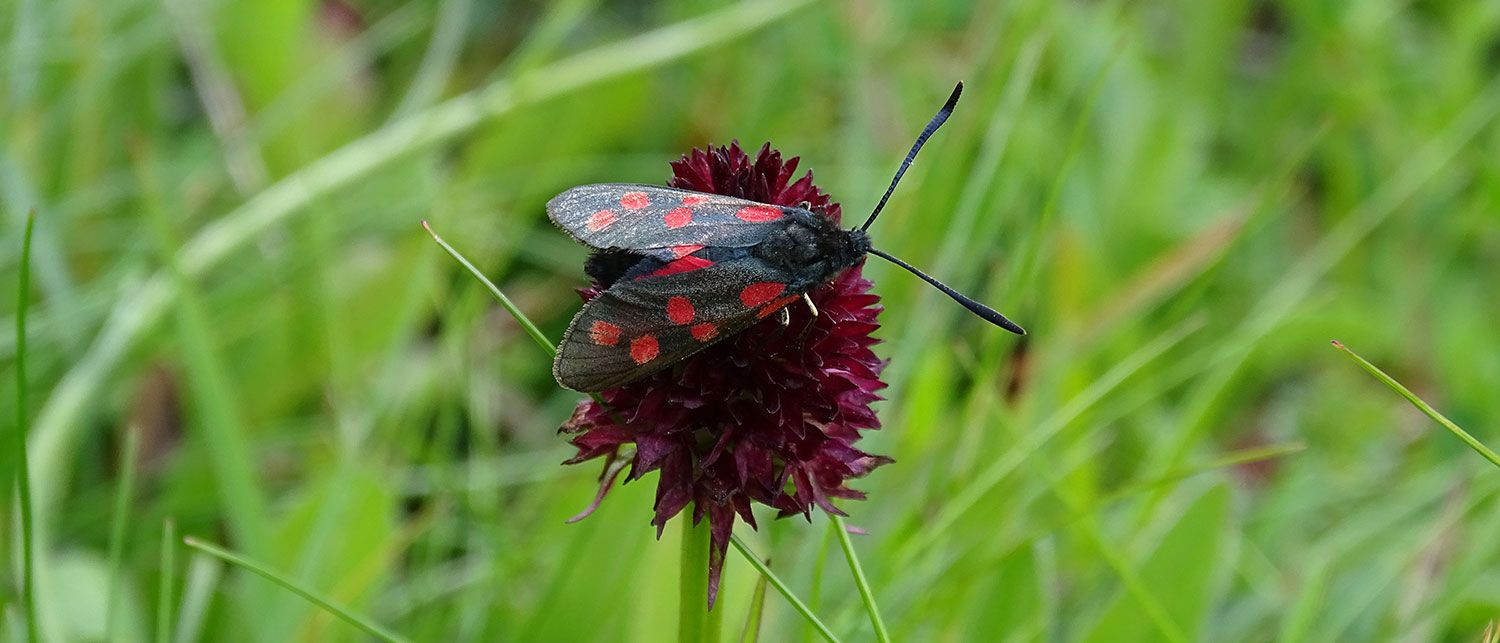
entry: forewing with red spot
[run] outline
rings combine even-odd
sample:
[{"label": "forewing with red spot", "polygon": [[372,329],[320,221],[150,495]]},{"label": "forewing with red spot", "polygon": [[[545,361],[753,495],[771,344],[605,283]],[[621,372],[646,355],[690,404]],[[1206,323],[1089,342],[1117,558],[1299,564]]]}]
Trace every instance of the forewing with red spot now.
[{"label": "forewing with red spot", "polygon": [[584,305],[563,336],[554,364],[554,374],[559,383],[576,391],[597,391],[622,385],[660,370],[720,340],[730,337],[795,300],[801,293],[788,284],[795,278],[750,255],[684,271],[661,271],[643,279],[620,280]]},{"label": "forewing with red spot", "polygon": [[548,217],[580,242],[599,249],[624,249],[665,259],[670,258],[671,248],[682,246],[705,246],[739,248],[754,246],[783,224],[794,209],[717,195],[656,186],[633,184],[594,184],[576,187],[561,193],[547,204]]}]

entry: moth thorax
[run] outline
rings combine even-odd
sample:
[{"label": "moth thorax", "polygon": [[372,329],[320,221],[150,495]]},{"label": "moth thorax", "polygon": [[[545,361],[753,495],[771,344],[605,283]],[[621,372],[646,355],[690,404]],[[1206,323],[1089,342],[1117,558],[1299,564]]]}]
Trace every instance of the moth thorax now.
[{"label": "moth thorax", "polygon": [[808,217],[791,219],[787,225],[769,234],[754,250],[759,257],[792,272],[813,280],[819,280],[856,262],[862,253],[857,240],[850,232],[839,228],[823,217],[809,213]]}]

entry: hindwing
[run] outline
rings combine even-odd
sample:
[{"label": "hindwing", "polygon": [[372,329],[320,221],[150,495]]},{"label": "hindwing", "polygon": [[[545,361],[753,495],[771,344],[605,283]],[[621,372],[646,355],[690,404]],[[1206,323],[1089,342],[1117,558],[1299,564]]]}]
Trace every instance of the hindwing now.
[{"label": "hindwing", "polygon": [[667,264],[663,269],[640,277],[621,279],[584,305],[563,336],[554,364],[553,373],[560,384],[577,391],[597,391],[618,386],[660,370],[746,328],[790,303],[803,293],[792,286],[795,278],[749,254],[738,258],[715,262],[696,256],[686,256]]}]

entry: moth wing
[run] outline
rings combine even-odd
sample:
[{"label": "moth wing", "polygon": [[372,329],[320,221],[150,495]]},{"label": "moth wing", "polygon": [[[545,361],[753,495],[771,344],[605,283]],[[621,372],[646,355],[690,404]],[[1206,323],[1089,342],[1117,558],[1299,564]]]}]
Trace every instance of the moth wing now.
[{"label": "moth wing", "polygon": [[744,248],[760,242],[798,209],[765,204],[731,197],[642,184],[593,184],[570,188],[548,201],[547,210],[550,219],[580,242],[598,249],[623,249],[664,256],[673,248],[700,246]]},{"label": "moth wing", "polygon": [[793,278],[756,257],[743,257],[687,271],[621,280],[588,302],[573,319],[560,344],[552,370],[559,384],[577,391],[597,391],[622,385],[653,373],[741,331],[791,302],[802,294],[789,285]]}]

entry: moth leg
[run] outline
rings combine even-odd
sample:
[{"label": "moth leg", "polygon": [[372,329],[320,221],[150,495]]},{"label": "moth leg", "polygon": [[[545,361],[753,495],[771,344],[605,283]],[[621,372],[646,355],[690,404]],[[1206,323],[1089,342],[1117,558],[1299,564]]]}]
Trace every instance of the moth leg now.
[{"label": "moth leg", "polygon": [[807,293],[803,293],[802,299],[810,311],[810,317],[799,333],[797,339],[796,343],[800,350],[805,344],[806,338],[813,327],[816,320],[820,313],[818,309]]},{"label": "moth leg", "polygon": [[777,318],[778,324],[767,332],[763,334],[756,350],[764,351],[773,342],[781,338],[785,335],[790,323],[790,318],[787,308],[784,307],[777,312]]}]

